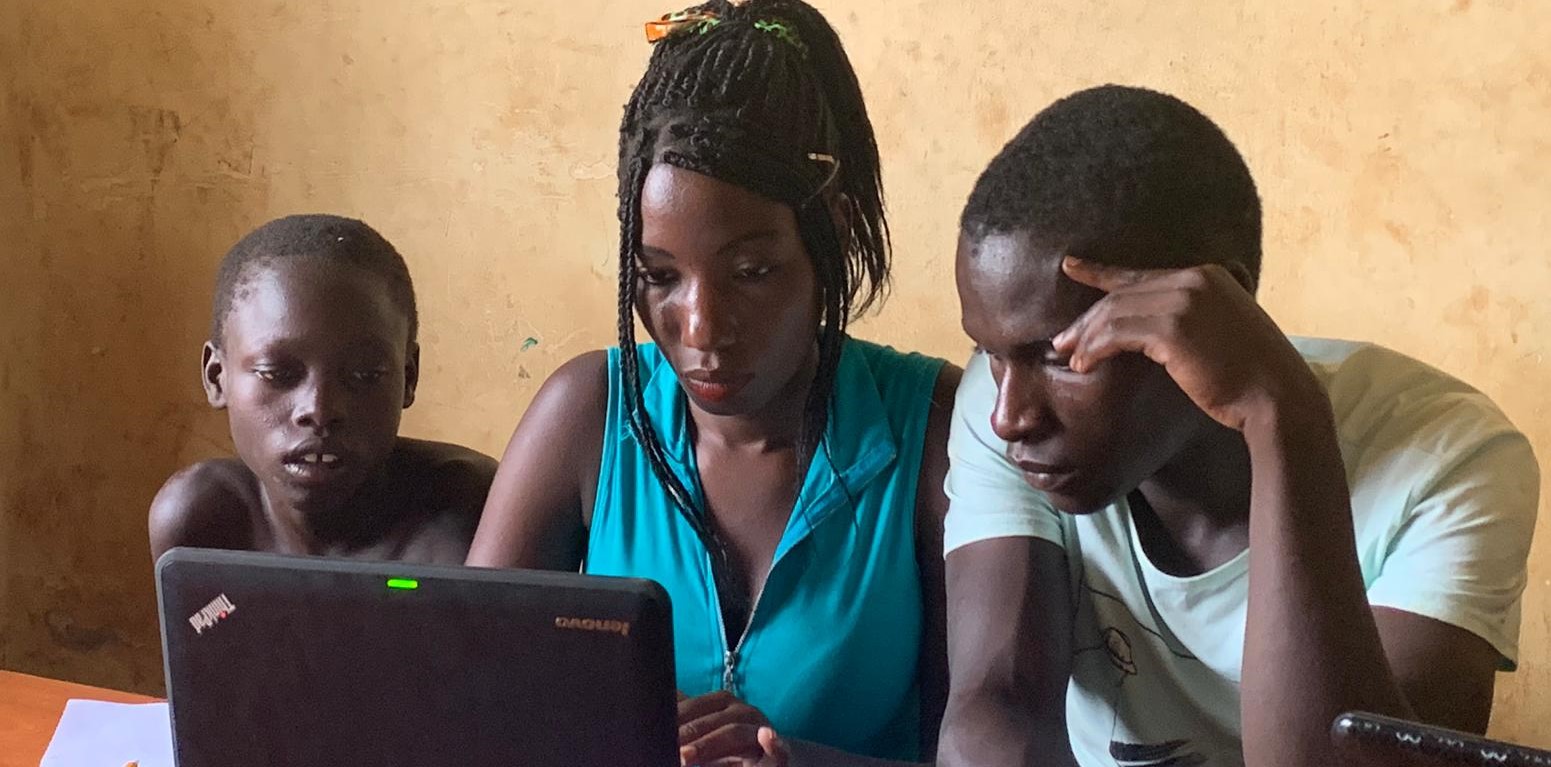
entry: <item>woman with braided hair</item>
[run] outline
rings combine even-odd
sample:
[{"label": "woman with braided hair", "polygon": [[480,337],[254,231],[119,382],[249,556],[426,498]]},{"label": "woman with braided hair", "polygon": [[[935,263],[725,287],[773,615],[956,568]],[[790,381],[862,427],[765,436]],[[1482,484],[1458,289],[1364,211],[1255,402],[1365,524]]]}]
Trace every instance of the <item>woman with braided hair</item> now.
[{"label": "woman with braided hair", "polygon": [[[788,763],[878,764],[931,758],[944,705],[946,680],[941,529],[948,420],[960,370],[941,361],[849,338],[848,322],[881,298],[889,273],[889,245],[876,143],[855,73],[834,31],[816,10],[797,0],[716,0],[646,25],[655,50],[620,123],[618,348],[578,356],[555,372],[541,388],[509,443],[468,562],[473,565],[573,570],[656,579],[672,596],[680,704],[680,752],[686,764],[780,765]],[[636,343],[637,317],[654,343]]]}]

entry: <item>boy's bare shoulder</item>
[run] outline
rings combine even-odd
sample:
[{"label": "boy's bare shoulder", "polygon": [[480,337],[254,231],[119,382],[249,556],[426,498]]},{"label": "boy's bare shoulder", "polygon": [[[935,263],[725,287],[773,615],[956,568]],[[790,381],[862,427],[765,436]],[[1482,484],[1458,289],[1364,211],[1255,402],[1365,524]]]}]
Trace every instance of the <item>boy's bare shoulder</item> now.
[{"label": "boy's bare shoulder", "polygon": [[475,533],[497,468],[497,462],[489,456],[459,445],[401,437],[391,460],[400,482],[410,482],[413,489],[406,497],[411,502],[404,512],[412,530],[403,549],[395,558],[410,561],[441,564],[463,564]]},{"label": "boy's bare shoulder", "polygon": [[478,522],[497,469],[497,460],[475,450],[454,444],[401,437],[391,460],[401,481],[411,481],[412,493],[421,512],[432,516],[462,520],[470,529]]},{"label": "boy's bare shoulder", "polygon": [[163,485],[151,503],[148,522],[153,558],[157,558],[168,549],[180,546],[193,546],[213,548],[247,548],[252,545],[254,513],[262,506],[257,480],[249,469],[237,459],[214,459],[196,463],[173,474]]},{"label": "boy's bare shoulder", "polygon": [[416,478],[426,489],[451,502],[466,502],[476,499],[481,506],[497,469],[497,460],[470,448],[448,443],[400,437],[392,460],[404,475]]}]

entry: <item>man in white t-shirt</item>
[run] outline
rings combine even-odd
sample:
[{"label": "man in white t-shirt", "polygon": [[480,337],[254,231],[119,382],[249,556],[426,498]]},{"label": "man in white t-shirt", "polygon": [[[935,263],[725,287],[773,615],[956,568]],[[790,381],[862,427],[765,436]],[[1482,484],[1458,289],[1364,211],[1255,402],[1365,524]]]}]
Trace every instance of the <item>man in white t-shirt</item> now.
[{"label": "man in white t-shirt", "polygon": [[951,438],[946,535],[952,689],[939,757],[947,765],[1321,765],[1337,763],[1326,734],[1337,713],[1362,709],[1482,733],[1490,715],[1494,673],[1516,663],[1520,602],[1538,497],[1538,469],[1528,442],[1483,394],[1424,364],[1372,345],[1287,338],[1253,300],[1261,257],[1260,205],[1248,169],[1231,143],[1210,120],[1176,98],[1141,89],[1110,86],[1075,93],[1044,110],[990,163],[965,207],[957,265],[964,328],[977,345],[959,390]]}]

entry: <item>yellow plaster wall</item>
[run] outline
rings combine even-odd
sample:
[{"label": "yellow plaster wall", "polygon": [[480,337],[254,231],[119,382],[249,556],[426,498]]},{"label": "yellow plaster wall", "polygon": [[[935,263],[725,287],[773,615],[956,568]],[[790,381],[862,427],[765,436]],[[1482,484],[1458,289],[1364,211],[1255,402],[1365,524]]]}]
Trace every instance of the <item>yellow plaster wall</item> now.
[{"label": "yellow plaster wall", "polygon": [[[467,443],[496,454],[538,383],[565,358],[611,341],[615,247],[613,157],[617,113],[648,54],[638,23],[670,8],[626,0],[573,2],[181,0],[0,0],[0,666],[142,690],[161,684],[143,510],[162,479],[178,465],[226,450],[224,420],[204,407],[195,376],[216,260],[243,231],[281,213],[322,210],[364,217],[408,256],[421,299],[425,372],[419,400],[405,422],[409,433]],[[1259,181],[1268,217],[1263,300],[1289,331],[1376,340],[1455,372],[1490,393],[1550,457],[1551,323],[1551,172],[1551,5],[1526,1],[1419,0],[1407,4],[983,0],[977,3],[821,1],[849,44],[880,133],[897,246],[897,287],[882,313],[859,324],[857,334],[956,358],[964,356],[951,268],[957,210],[979,169],[1028,117],[1056,96],[1112,80],[1168,89],[1213,115],[1239,143]],[[1551,746],[1551,533],[1541,524],[1526,601],[1521,672],[1500,679],[1495,733]]]}]

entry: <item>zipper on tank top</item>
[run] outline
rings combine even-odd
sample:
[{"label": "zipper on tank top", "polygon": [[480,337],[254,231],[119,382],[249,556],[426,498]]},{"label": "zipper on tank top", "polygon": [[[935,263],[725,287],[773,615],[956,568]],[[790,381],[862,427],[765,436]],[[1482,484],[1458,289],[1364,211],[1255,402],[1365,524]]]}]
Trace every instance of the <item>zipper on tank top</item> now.
[{"label": "zipper on tank top", "polygon": [[[728,648],[725,614],[715,571],[715,564],[710,549],[706,548],[706,567],[711,579],[711,589],[718,621],[718,635],[724,649],[722,669],[721,689],[741,698],[736,679],[737,667],[742,649],[749,634],[764,592],[779,557],[779,553],[773,557],[760,588],[755,594],[744,626],[732,647]],[[704,503],[706,496],[703,484],[698,472],[698,464],[693,464],[695,489]],[[796,492],[801,496],[801,485]]]},{"label": "zipper on tank top", "polygon": [[[765,580],[752,602],[747,621],[741,631],[736,642],[731,648],[727,647],[725,615],[714,573],[712,577],[712,590],[716,605],[719,635],[724,648],[722,682],[721,689],[736,696],[740,695],[736,682],[736,672],[740,654],[751,628],[770,574],[768,571]],[[708,551],[707,558],[708,568],[713,567]],[[773,571],[774,560],[772,560],[771,571]]]},{"label": "zipper on tank top", "polygon": [[[773,557],[765,579],[755,596],[749,610],[745,624],[742,628],[736,642],[729,648],[727,643],[726,619],[715,570],[714,558],[709,548],[705,549],[707,573],[710,577],[712,596],[715,604],[718,628],[718,636],[724,650],[722,668],[721,689],[736,696],[740,696],[736,680],[737,667],[741,651],[750,631],[762,597],[778,557]],[[695,488],[701,498],[705,499],[705,492],[696,465],[694,477]]]}]

